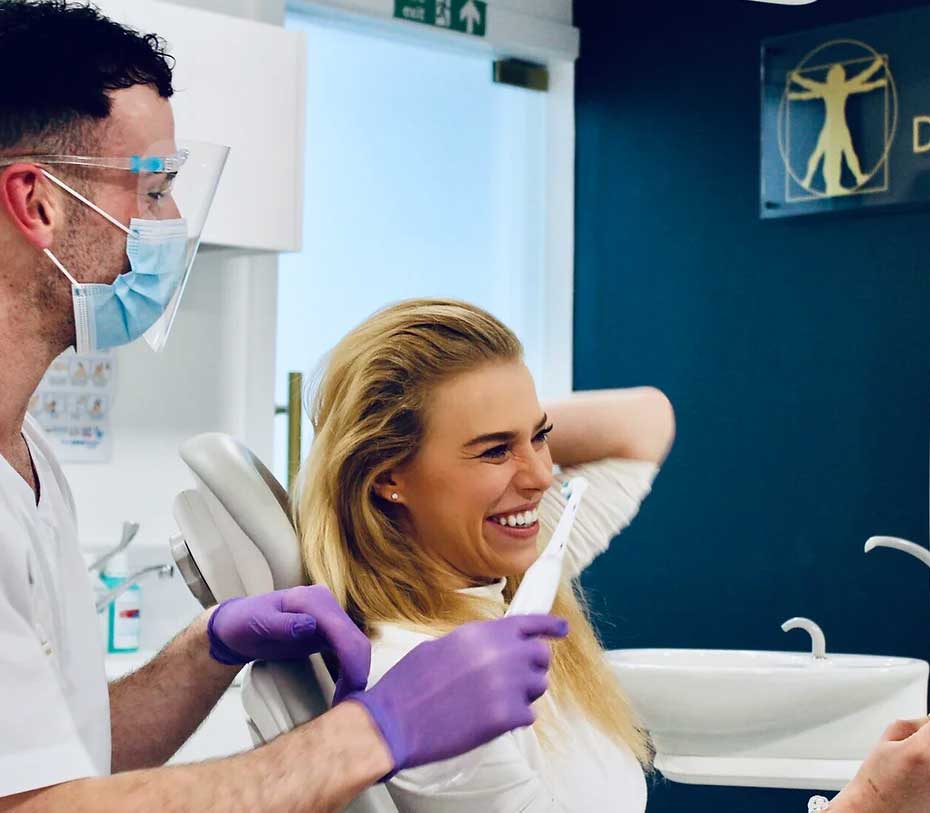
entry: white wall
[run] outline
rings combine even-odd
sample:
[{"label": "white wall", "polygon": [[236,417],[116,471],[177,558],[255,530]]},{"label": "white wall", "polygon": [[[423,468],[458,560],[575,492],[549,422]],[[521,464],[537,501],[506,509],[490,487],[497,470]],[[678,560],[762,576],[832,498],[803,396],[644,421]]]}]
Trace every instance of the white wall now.
[{"label": "white wall", "polygon": [[276,25],[283,25],[285,13],[285,0],[166,0],[177,5],[184,5],[201,9],[254,20]]}]

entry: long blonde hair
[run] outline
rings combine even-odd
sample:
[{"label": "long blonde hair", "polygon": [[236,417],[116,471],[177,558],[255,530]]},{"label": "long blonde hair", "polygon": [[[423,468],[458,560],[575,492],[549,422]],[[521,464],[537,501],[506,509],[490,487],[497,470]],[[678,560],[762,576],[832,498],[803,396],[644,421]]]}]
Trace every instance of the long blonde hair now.
[{"label": "long blonde hair", "polygon": [[[327,585],[360,628],[370,633],[372,622],[392,622],[443,631],[489,615],[489,607],[473,597],[436,587],[447,582],[449,573],[425,555],[404,531],[400,507],[377,497],[374,486],[381,475],[414,459],[423,439],[430,394],[439,383],[484,365],[521,359],[523,351],[518,338],[495,317],[468,303],[445,300],[408,300],[380,310],[343,338],[328,356],[315,390],[310,412],[315,438],[302,476],[296,515],[305,567],[312,582]],[[628,745],[643,765],[651,760],[648,738],[636,725],[616,678],[611,674],[581,598],[570,585],[561,587],[552,611],[568,620],[571,634],[554,644],[549,693],[556,703],[573,703],[610,738]],[[520,581],[519,574],[508,578],[504,596],[509,603]]]}]

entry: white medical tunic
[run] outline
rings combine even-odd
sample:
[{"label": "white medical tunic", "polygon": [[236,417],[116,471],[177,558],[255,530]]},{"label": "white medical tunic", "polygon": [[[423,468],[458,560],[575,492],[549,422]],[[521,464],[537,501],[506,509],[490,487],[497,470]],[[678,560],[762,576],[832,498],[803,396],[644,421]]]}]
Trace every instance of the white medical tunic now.
[{"label": "white medical tunic", "polygon": [[40,498],[38,506],[33,491],[5,459],[0,455],[0,797],[80,778],[109,774],[111,757],[109,699],[92,591],[79,547],[73,499],[62,470],[35,422],[28,415],[23,430],[39,480]]},{"label": "white medical tunic", "polygon": [[[577,709],[559,707],[548,694],[539,702],[548,704],[547,714],[554,723],[552,743],[543,746],[533,727],[514,730],[466,756],[400,772],[386,785],[400,813],[589,813],[605,811],[620,813],[644,813],[648,793],[643,771],[630,749],[611,740]],[[561,479],[583,474],[590,483],[566,549],[563,574],[575,579],[635,516],[658,471],[657,465],[644,461],[609,459],[565,469]],[[372,659],[369,686],[377,681],[415,646],[435,636],[394,623],[373,624]],[[556,483],[543,495],[539,517],[543,544],[551,536],[567,502]],[[506,610],[503,594],[505,579],[494,584],[460,591],[485,598],[502,617]]]}]

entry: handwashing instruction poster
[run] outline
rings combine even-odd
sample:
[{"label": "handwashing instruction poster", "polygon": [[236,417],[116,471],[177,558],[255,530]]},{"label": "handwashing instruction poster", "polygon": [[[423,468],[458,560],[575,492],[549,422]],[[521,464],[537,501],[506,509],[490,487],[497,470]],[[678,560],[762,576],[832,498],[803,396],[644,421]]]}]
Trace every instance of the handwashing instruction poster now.
[{"label": "handwashing instruction poster", "polygon": [[82,356],[69,349],[58,357],[50,366],[30,400],[28,411],[39,423],[51,442],[60,462],[109,462],[112,452],[112,435],[109,417],[115,391],[116,359],[108,350]]}]

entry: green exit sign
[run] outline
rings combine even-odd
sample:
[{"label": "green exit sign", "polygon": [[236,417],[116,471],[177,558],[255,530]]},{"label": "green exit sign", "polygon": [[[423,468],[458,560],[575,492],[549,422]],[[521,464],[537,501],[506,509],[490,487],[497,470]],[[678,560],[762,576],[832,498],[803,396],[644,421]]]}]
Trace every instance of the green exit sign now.
[{"label": "green exit sign", "polygon": [[394,17],[400,19],[415,22],[479,37],[485,37],[487,28],[487,2],[483,0],[395,0]]}]

